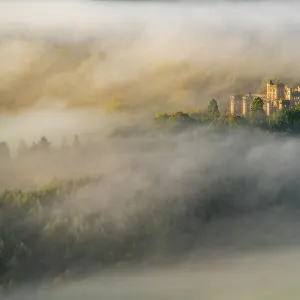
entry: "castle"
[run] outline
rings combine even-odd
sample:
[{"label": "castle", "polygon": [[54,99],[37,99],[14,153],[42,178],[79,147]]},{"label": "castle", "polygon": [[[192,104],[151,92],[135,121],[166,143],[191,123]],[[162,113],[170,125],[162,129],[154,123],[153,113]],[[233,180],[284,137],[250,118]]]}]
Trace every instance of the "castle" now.
[{"label": "castle", "polygon": [[266,84],[266,93],[262,94],[257,94],[237,95],[232,95],[230,98],[230,112],[233,114],[247,116],[250,112],[250,107],[254,97],[260,97],[264,102],[264,110],[269,117],[272,113],[284,108],[288,109],[300,103],[300,86],[295,87],[293,88],[280,82],[273,82],[272,80],[268,80]]}]

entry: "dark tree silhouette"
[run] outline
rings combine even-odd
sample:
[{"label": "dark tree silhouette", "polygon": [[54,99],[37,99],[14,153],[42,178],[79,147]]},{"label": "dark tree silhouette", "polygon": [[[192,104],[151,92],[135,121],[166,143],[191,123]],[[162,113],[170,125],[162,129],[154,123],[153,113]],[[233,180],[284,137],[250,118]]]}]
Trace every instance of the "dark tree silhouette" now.
[{"label": "dark tree silhouette", "polygon": [[8,145],[5,141],[1,141],[3,142],[0,142],[0,159],[1,161],[5,161],[10,160],[10,150]]},{"label": "dark tree silhouette", "polygon": [[220,114],[217,102],[216,100],[212,98],[208,103],[208,107],[207,112],[208,118],[212,120],[218,119],[220,116]]},{"label": "dark tree silhouette", "polygon": [[80,147],[80,143],[78,135],[75,135],[74,138],[73,147],[75,148],[79,148]]}]

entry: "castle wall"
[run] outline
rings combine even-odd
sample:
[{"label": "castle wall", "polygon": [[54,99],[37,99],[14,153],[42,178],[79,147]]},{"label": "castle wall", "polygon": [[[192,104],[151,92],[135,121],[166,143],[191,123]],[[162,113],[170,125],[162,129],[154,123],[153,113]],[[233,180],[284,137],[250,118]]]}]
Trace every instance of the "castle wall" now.
[{"label": "castle wall", "polygon": [[286,89],[284,84],[280,83],[273,83],[270,79],[267,83],[267,100],[274,101],[280,99],[285,99],[286,97]]},{"label": "castle wall", "polygon": [[285,89],[285,95],[284,99],[289,100],[293,99],[292,98],[292,89],[291,88],[286,86]]},{"label": "castle wall", "polygon": [[[256,95],[263,99],[264,103],[264,109],[267,115],[269,116],[273,113],[278,110],[285,109],[289,109],[295,105],[300,104],[300,86],[296,88],[292,88],[281,83],[274,83],[270,80],[268,80],[266,86],[266,94],[262,95]],[[231,96],[230,101],[230,113],[238,115],[248,116],[250,112],[250,109],[253,98],[251,94],[249,94],[244,96],[236,95]]]}]

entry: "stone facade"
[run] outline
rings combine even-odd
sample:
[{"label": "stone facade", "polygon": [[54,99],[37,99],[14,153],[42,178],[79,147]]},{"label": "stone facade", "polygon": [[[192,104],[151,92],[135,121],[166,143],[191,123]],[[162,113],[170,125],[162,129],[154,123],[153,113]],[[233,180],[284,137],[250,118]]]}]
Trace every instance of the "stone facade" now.
[{"label": "stone facade", "polygon": [[262,94],[235,95],[230,97],[230,113],[234,114],[239,115],[247,116],[250,112],[250,107],[254,97],[259,97],[263,99],[264,103],[264,110],[268,116],[278,110],[284,109],[288,109],[300,103],[300,86],[295,87],[293,88],[289,86],[279,82],[274,82],[271,80],[266,81],[266,93]]},{"label": "stone facade", "polygon": [[240,95],[232,95],[230,98],[230,110],[232,114],[236,114],[236,115],[240,114],[240,113],[242,110],[242,96]]}]

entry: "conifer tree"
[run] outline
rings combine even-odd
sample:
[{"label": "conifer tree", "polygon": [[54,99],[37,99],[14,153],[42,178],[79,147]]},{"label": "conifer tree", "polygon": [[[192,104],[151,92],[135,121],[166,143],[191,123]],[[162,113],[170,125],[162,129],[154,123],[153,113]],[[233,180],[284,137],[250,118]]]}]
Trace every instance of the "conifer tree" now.
[{"label": "conifer tree", "polygon": [[264,109],[264,104],[263,100],[259,97],[255,97],[252,102],[250,109],[251,111],[250,118],[253,125],[261,126],[266,120],[266,115]]},{"label": "conifer tree", "polygon": [[264,107],[264,103],[263,100],[259,97],[255,97],[253,100],[253,101],[250,108],[251,110],[251,112],[256,112],[261,111],[259,112],[264,112],[263,105]]},{"label": "conifer tree", "polygon": [[38,148],[43,151],[48,151],[50,148],[51,143],[49,142],[45,136],[43,136],[40,140],[38,144]]},{"label": "conifer tree", "polygon": [[23,140],[21,140],[18,147],[17,152],[17,157],[22,157],[28,153],[29,149],[25,141]]},{"label": "conifer tree", "polygon": [[214,120],[219,118],[220,116],[220,114],[217,102],[213,97],[208,103],[208,107],[207,114],[209,118],[210,119]]},{"label": "conifer tree", "polygon": [[80,143],[78,135],[75,135],[74,138],[73,147],[75,148],[79,148],[80,147]]},{"label": "conifer tree", "polygon": [[10,158],[10,150],[8,145],[5,141],[1,141],[3,142],[0,142],[0,159],[3,160],[9,160]]}]

